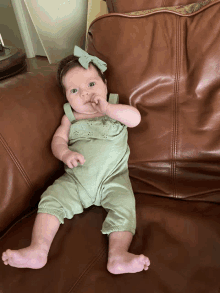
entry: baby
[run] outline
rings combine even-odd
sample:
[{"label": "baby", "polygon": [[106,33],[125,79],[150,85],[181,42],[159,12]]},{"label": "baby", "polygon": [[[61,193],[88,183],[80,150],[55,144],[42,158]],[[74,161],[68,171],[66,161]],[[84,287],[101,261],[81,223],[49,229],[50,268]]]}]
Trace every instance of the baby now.
[{"label": "baby", "polygon": [[50,247],[60,225],[64,223],[64,218],[72,219],[74,215],[82,213],[84,208],[88,208],[92,205],[101,206],[109,212],[103,224],[101,232],[108,235],[109,241],[109,248],[107,270],[113,274],[134,273],[148,269],[150,262],[148,258],[142,254],[136,255],[128,252],[136,227],[135,200],[128,173],[128,160],[130,152],[127,142],[128,135],[127,127],[136,127],[141,122],[141,115],[137,109],[128,105],[118,104],[117,94],[109,94],[109,101],[107,101],[107,83],[104,72],[107,68],[106,63],[94,56],[90,55],[79,47],[75,46],[73,54],[61,60],[58,69],[58,80],[66,96],[68,102],[64,106],[64,115],[61,122],[52,139],[52,151],[54,156],[65,163],[65,173],[50,186],[42,195],[33,229],[31,243],[29,247],[15,251],[8,249],[3,253],[2,258],[4,264],[19,268],[26,268],[39,269],[46,265]]}]

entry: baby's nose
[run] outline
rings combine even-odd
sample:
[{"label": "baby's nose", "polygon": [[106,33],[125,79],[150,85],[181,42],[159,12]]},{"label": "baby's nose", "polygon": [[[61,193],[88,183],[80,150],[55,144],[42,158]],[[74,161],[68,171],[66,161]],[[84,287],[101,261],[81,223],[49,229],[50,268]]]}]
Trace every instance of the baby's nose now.
[{"label": "baby's nose", "polygon": [[88,96],[88,91],[84,90],[82,90],[81,95],[82,97],[87,98]]},{"label": "baby's nose", "polygon": [[84,90],[81,90],[81,95],[83,96],[88,95],[88,91],[86,89],[82,89]]},{"label": "baby's nose", "polygon": [[90,96],[88,92],[84,91],[83,91],[81,95],[84,100],[86,103],[90,101]]}]

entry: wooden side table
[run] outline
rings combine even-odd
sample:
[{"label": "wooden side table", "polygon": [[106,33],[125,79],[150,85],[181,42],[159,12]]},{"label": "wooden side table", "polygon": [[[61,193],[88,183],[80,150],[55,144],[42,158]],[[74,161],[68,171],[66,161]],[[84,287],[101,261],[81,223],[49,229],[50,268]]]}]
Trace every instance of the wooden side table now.
[{"label": "wooden side table", "polygon": [[26,54],[22,51],[24,50],[15,47],[9,46],[4,46],[4,54],[0,54],[0,80],[10,77],[19,73],[23,71],[27,68],[26,58]]}]

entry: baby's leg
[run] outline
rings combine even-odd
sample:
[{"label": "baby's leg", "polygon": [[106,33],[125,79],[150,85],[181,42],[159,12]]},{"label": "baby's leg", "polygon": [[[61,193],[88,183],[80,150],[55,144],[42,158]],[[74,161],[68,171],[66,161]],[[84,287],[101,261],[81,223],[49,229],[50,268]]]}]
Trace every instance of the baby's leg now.
[{"label": "baby's leg", "polygon": [[149,258],[142,254],[140,255],[136,255],[128,252],[129,247],[133,237],[132,233],[128,231],[118,231],[110,233],[109,238],[109,249],[108,262],[107,267],[108,271],[114,274],[133,273],[139,272],[143,270],[148,270],[148,268],[150,264]]},{"label": "baby's leg", "polygon": [[23,268],[28,268],[37,269],[41,268],[46,265],[48,253],[52,242],[59,228],[60,224],[58,218],[53,215],[42,213],[38,213],[36,217],[33,229],[32,236],[31,245],[23,249],[17,250],[13,250],[15,251],[9,249],[5,251],[2,255],[2,259],[5,265],[9,265],[14,267]]},{"label": "baby's leg", "polygon": [[126,171],[120,173],[120,176],[111,177],[109,181],[106,181],[104,186],[101,204],[108,212],[108,214],[103,224],[102,229],[102,234],[109,234],[109,251],[107,268],[109,272],[114,274],[133,273],[139,272],[143,270],[148,270],[150,263],[149,258],[143,254],[137,255],[128,252],[129,247],[136,229],[136,215],[135,200],[127,169]]}]

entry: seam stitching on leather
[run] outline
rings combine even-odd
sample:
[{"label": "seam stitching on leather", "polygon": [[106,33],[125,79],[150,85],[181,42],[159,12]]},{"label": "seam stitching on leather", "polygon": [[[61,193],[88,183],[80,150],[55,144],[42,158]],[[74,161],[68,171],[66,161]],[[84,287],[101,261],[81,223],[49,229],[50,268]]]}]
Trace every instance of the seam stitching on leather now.
[{"label": "seam stitching on leather", "polygon": [[[0,240],[2,240],[13,228],[23,220],[28,217],[29,217],[36,212],[37,212],[38,208],[37,208],[33,209],[33,210],[29,212],[25,215],[20,218],[10,226],[1,232],[0,235]],[[4,231],[6,232],[2,233]]]},{"label": "seam stitching on leather", "polygon": [[177,197],[177,172],[176,161],[178,146],[178,139],[179,121],[179,99],[179,86],[180,88],[179,82],[180,78],[181,62],[181,28],[180,17],[177,17],[177,21],[178,37],[177,60],[177,82],[176,87],[177,85],[176,92],[176,126],[175,145],[175,177],[174,175],[175,181],[175,197]]},{"label": "seam stitching on leather", "polygon": [[24,170],[24,169],[15,155],[8,145],[7,143],[1,134],[0,135],[0,140],[4,148],[10,157],[11,159],[14,163],[24,179],[27,184],[30,188],[33,188],[32,184],[28,176]]},{"label": "seam stitching on leather", "polygon": [[70,290],[69,289],[68,293],[72,293],[75,289],[80,283],[83,279],[90,271],[94,265],[98,260],[102,258],[103,254],[106,252],[106,248],[104,247],[98,255],[98,256],[95,257],[95,259],[93,259],[86,269],[82,272],[78,279],[74,284]]},{"label": "seam stitching on leather", "polygon": [[179,56],[179,46],[180,48],[179,41],[179,35],[180,37],[179,30],[179,18],[180,17],[176,16],[176,63],[175,82],[175,88],[174,111],[174,130],[173,149],[173,194],[175,198],[176,196],[176,164],[177,146],[177,108],[178,92],[179,78],[178,74]]},{"label": "seam stitching on leather", "polygon": [[[175,127],[175,106],[174,108],[175,103],[176,81],[176,63],[177,61],[175,59],[175,64],[174,87],[173,92],[174,90],[174,96],[172,100],[171,100],[172,118],[172,130],[171,147],[171,179],[172,183],[171,192],[173,192],[172,187],[173,189],[174,183],[174,150],[174,145]],[[176,41],[176,52],[177,50],[177,39]],[[177,37],[177,32],[176,34],[176,39]],[[174,194],[173,195],[174,197]]]},{"label": "seam stitching on leather", "polygon": [[176,64],[175,71],[174,90],[173,111],[173,129],[172,150],[172,161],[171,168],[173,187],[173,195],[176,199],[176,164],[177,146],[177,142],[178,122],[178,115],[177,111],[178,105],[179,85],[179,73],[180,53],[179,54],[180,46],[180,20],[178,16],[176,16]]}]

